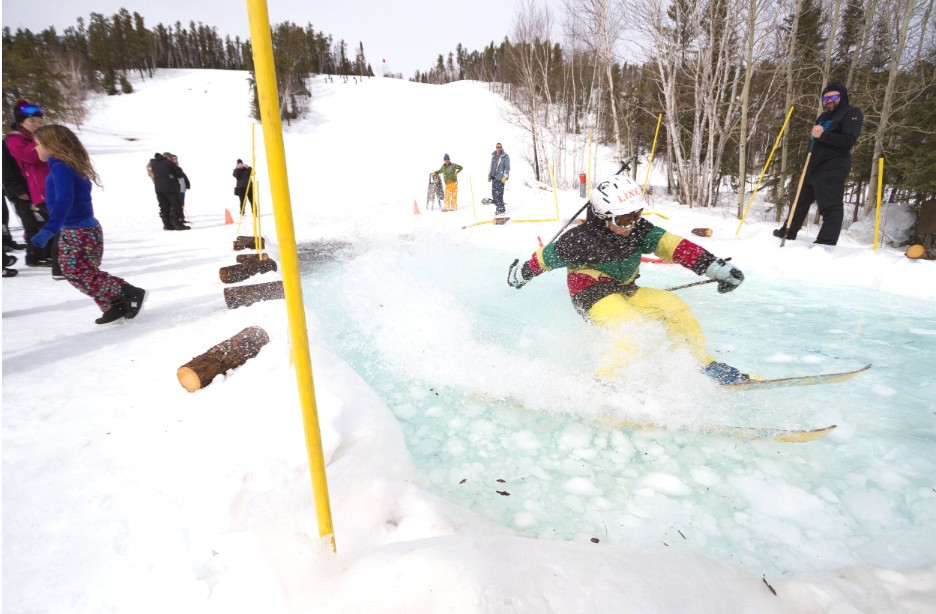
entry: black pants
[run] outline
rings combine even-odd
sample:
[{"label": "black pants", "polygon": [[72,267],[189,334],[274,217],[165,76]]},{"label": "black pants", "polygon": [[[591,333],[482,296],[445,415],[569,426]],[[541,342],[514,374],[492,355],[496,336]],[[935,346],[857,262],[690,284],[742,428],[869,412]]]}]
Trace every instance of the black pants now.
[{"label": "black pants", "polygon": [[245,203],[244,198],[246,193],[247,200],[250,204],[252,213],[254,207],[253,203],[252,192],[253,191],[246,187],[241,188],[235,188],[235,194],[238,198],[238,205],[241,215],[244,215]]},{"label": "black pants", "polygon": [[495,179],[492,183],[492,196],[496,209],[495,213],[505,213],[505,206],[503,198],[504,192],[505,184]]},{"label": "black pants", "polygon": [[184,221],[184,215],[178,192],[160,192],[156,193],[159,204],[160,212],[160,217],[162,220],[165,228],[173,228]]},{"label": "black pants", "polygon": [[811,204],[815,201],[823,221],[815,243],[819,244],[836,245],[840,234],[844,215],[844,200],[845,184],[848,174],[847,169],[829,169],[810,173],[805,177],[801,192],[794,211],[787,238],[793,239],[802,226],[808,215]]},{"label": "black pants", "polygon": [[25,261],[27,265],[35,265],[44,260],[52,260],[52,275],[61,276],[61,271],[58,261],[58,233],[54,236],[44,248],[40,248],[32,244],[31,240],[43,227],[50,216],[48,208],[44,202],[38,204],[35,211],[30,200],[22,199],[13,199],[12,202],[15,210],[23,225],[26,245],[26,252]]}]

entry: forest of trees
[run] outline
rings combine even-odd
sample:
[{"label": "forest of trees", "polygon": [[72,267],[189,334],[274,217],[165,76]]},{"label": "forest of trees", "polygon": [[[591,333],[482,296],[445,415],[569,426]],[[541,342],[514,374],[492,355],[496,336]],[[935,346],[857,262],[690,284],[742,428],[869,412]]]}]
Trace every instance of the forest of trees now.
[{"label": "forest of trees", "polygon": [[738,193],[738,212],[745,205],[791,106],[796,107],[761,188],[782,207],[774,207],[777,220],[793,196],[806,156],[810,129],[820,110],[820,92],[829,81],[846,82],[851,103],[863,110],[865,120],[861,138],[852,151],[853,165],[847,193],[854,217],[874,204],[878,157],[885,157],[885,199],[919,202],[936,197],[936,33],[930,0],[566,0],[560,17],[538,0],[525,0],[518,10],[509,36],[476,52],[459,46],[424,72],[417,71],[412,81],[441,84],[464,79],[484,81],[512,102],[514,118],[530,138],[520,156],[530,163],[538,180],[547,180],[550,164],[570,177],[586,164],[563,170],[563,152],[582,148],[589,129],[621,159],[649,153],[659,114],[664,115],[655,158],[665,165],[669,195],[690,206],[713,206],[726,187]]},{"label": "forest of trees", "polygon": [[[215,27],[189,21],[188,29],[179,21],[170,26],[160,24],[148,29],[141,14],[121,9],[110,17],[92,12],[87,22],[82,18],[59,34],[52,26],[36,34],[27,29],[3,30],[2,104],[4,117],[12,116],[12,104],[18,98],[24,98],[43,107],[52,119],[59,118],[80,124],[89,92],[103,92],[109,95],[128,94],[133,90],[127,75],[136,73],[144,80],[160,68],[254,70],[250,40],[220,35]],[[331,36],[316,32],[310,23],[305,28],[287,22],[271,26],[283,118],[287,120],[298,116],[308,105],[309,93],[306,83],[311,74],[374,76],[364,54],[363,43],[351,52],[344,40],[334,42]]]}]

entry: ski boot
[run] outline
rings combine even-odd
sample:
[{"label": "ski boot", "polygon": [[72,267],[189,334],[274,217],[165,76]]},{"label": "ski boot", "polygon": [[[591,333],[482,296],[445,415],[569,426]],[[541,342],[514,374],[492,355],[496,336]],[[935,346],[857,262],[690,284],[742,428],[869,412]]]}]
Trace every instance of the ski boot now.
[{"label": "ski boot", "polygon": [[745,381],[762,379],[759,376],[741,373],[739,370],[724,363],[712,361],[702,369],[704,374],[715,379],[718,385],[723,385],[740,383]]}]

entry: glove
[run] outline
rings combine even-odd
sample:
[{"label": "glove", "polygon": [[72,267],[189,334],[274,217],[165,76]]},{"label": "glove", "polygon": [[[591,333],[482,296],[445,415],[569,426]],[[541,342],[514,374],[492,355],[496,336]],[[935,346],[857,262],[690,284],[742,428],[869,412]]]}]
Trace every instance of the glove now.
[{"label": "glove", "polygon": [[42,229],[29,240],[36,246],[42,248],[44,248],[48,242],[55,234],[44,229]]},{"label": "glove", "polygon": [[512,287],[518,289],[522,288],[530,280],[524,278],[523,273],[525,263],[521,266],[519,259],[515,259],[511,265],[508,274],[508,284]]},{"label": "glove", "polygon": [[490,176],[487,180],[488,182],[492,182],[492,178]]},{"label": "glove", "polygon": [[501,183],[505,183],[507,181],[507,177],[503,177],[501,181]]},{"label": "glove", "polygon": [[723,259],[718,259],[707,268],[704,274],[708,277],[718,281],[718,293],[727,293],[737,288],[744,281],[744,275],[737,267]]}]

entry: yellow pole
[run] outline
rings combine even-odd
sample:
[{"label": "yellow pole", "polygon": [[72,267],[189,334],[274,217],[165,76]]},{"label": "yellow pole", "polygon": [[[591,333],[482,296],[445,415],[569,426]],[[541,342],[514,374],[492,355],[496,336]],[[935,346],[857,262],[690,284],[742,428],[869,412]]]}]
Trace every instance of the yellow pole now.
[{"label": "yellow pole", "polygon": [[295,358],[297,382],[318,527],[320,536],[331,535],[331,545],[335,552],[335,543],[315,393],[298,261],[279,106],[268,10],[266,0],[247,0],[247,4],[259,103],[264,132],[264,144],[270,179],[274,214],[290,333],[291,348]]},{"label": "yellow pole", "polygon": [[477,221],[476,210],[475,205],[475,201],[473,193],[473,185],[471,175],[469,175],[469,185],[470,183],[472,201],[474,217],[475,221]]},{"label": "yellow pole", "polygon": [[559,215],[558,200],[557,191],[553,166],[551,165],[550,167],[553,187],[554,195],[556,206],[556,216],[557,214],[556,220],[558,223],[559,219]]},{"label": "yellow pole", "polygon": [[658,134],[661,123],[662,117],[662,112],[658,118],[658,123],[656,129],[650,157],[648,164],[647,173],[643,190],[642,195],[646,194],[645,193],[649,178],[650,170],[655,149],[655,145],[657,141]]},{"label": "yellow pole", "polygon": [[[735,234],[737,236],[741,228],[755,196],[759,188],[762,179],[770,163],[776,149],[782,137],[785,128],[795,107],[791,105],[791,108],[782,127],[777,139],[761,174],[740,222]],[[742,190],[745,181],[741,181]]]},{"label": "yellow pole", "polygon": [[882,192],[882,184],[883,166],[884,162],[882,156],[879,160],[878,185],[877,200],[877,207],[875,229],[874,250],[876,250],[878,246],[878,242],[880,219],[880,211]]},{"label": "yellow pole", "polygon": [[590,198],[590,191],[591,169],[591,159],[592,137],[592,128],[589,131],[589,159],[587,173],[587,180],[586,199]]}]

